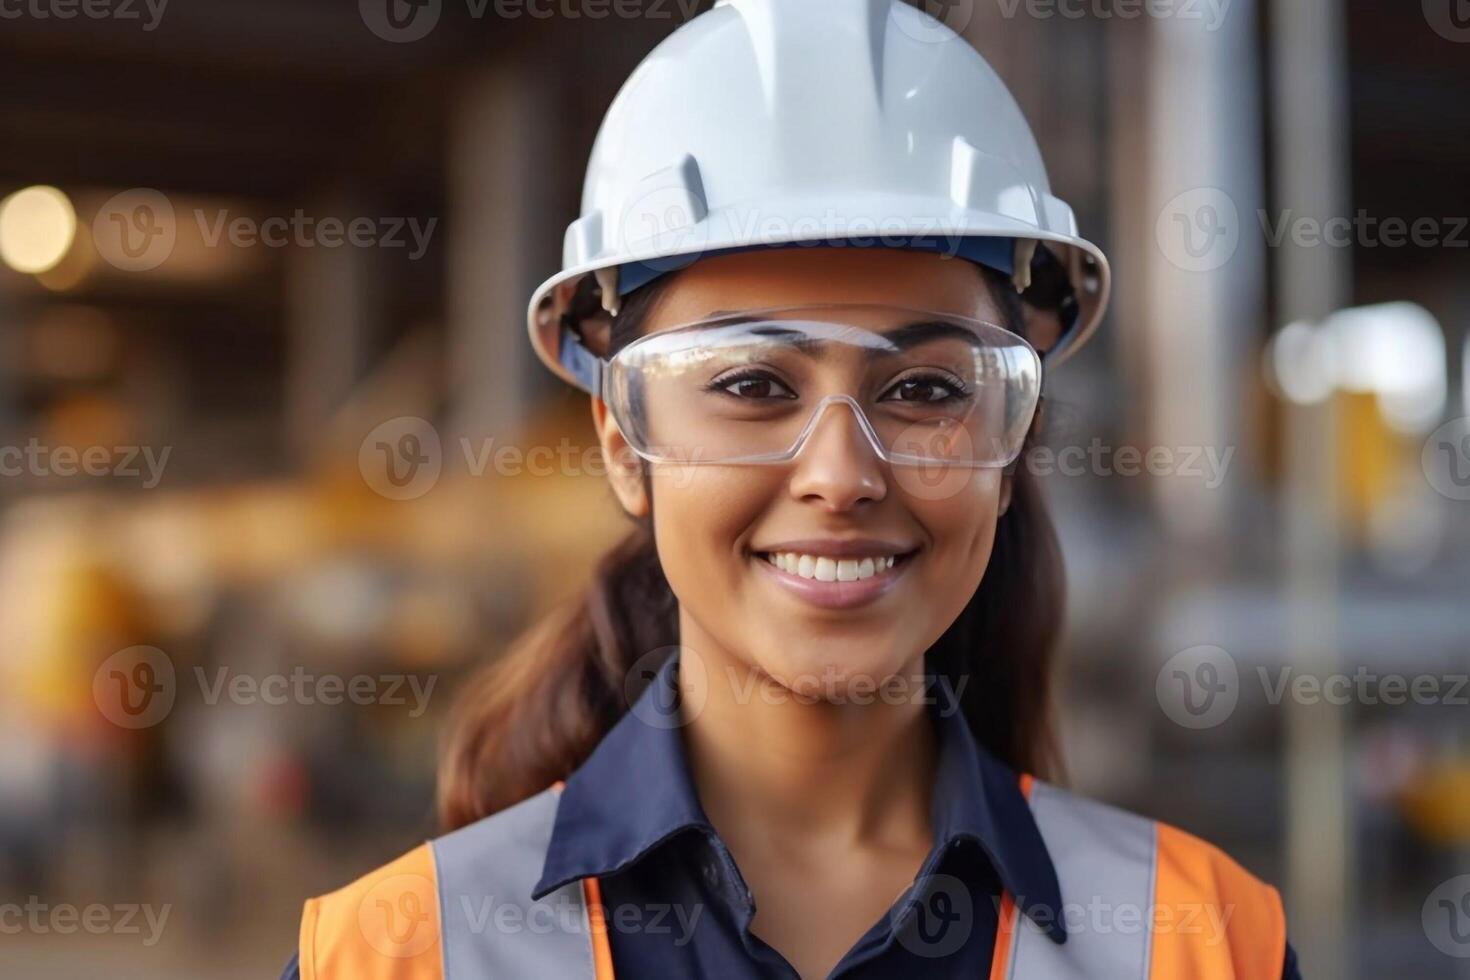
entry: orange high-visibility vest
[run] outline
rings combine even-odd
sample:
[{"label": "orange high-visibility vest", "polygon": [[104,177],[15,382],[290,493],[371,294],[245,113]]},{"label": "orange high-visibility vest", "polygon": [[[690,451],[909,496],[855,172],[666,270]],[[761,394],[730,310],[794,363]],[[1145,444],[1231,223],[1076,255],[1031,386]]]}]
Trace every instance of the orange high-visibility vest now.
[{"label": "orange high-visibility vest", "polygon": [[[1278,891],[1249,874],[1217,847],[1172,827],[1070,793],[1025,775],[1021,783],[1059,877],[1067,939],[1058,945],[1017,909],[1011,895],[1004,895],[989,980],[1078,980],[1127,976],[1160,980],[1279,980],[1285,953],[1285,919]],[[306,902],[300,929],[299,967],[302,980],[471,980],[475,978],[557,977],[572,980],[612,980],[613,963],[597,878],[572,881],[534,902],[529,899],[547,854],[561,791],[560,783],[526,801],[426,844],[340,890]]]}]

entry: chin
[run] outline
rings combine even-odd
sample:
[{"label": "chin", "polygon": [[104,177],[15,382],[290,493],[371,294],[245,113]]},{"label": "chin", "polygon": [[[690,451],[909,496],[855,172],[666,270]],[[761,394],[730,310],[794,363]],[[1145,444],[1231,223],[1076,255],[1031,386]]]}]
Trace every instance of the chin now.
[{"label": "chin", "polygon": [[800,698],[838,703],[872,703],[879,699],[880,692],[885,686],[890,689],[906,682],[893,680],[903,675],[912,657],[894,657],[894,645],[869,642],[858,645],[850,641],[833,640],[815,645],[807,650],[788,650],[780,659],[757,658],[757,666],[776,682]]}]

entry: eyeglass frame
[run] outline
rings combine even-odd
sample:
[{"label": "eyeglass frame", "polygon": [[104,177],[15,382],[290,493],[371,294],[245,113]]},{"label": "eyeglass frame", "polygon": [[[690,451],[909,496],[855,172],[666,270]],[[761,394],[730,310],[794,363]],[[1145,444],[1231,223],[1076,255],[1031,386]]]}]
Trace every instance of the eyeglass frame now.
[{"label": "eyeglass frame", "polygon": [[[1012,335],[1036,355],[1038,376],[1036,401],[1027,433],[1014,459],[999,468],[1006,474],[1013,472],[1023,454],[1025,443],[1035,431],[1046,399],[1046,364],[1050,351],[1040,352],[1024,337],[1000,325],[959,314],[882,304],[837,302],[833,303],[769,307],[707,319],[711,325],[735,316],[754,317],[767,313],[809,309],[827,309],[849,307],[883,307],[903,312],[976,321]],[[579,387],[603,401],[607,375],[613,359],[598,355],[588,348],[575,330],[564,321],[560,325],[559,363],[569,371]],[[864,412],[851,396],[825,396],[813,410],[813,414],[794,444],[800,449],[826,407],[834,399],[847,401],[870,443],[878,448],[878,455],[891,465]],[[669,331],[703,324],[707,320],[694,320],[670,326]],[[629,444],[639,457],[652,462],[668,462],[647,455]]]}]

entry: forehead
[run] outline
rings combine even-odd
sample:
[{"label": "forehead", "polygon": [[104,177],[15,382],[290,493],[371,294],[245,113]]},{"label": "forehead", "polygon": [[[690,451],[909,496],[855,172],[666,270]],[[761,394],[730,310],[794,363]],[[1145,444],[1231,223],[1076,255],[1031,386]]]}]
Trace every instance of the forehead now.
[{"label": "forehead", "polygon": [[833,303],[860,303],[929,310],[997,322],[1001,314],[979,268],[967,260],[907,249],[823,247],[760,250],[703,258],[678,273],[649,316],[644,333],[656,332],[723,312]]}]

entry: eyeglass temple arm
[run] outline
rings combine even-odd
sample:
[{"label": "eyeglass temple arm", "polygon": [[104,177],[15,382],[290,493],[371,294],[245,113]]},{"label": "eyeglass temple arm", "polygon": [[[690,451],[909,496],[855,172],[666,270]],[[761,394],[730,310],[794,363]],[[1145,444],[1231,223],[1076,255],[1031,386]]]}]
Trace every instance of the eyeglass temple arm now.
[{"label": "eyeglass temple arm", "polygon": [[560,339],[558,357],[560,363],[572,376],[578,385],[596,398],[602,398],[604,372],[608,362],[595,354],[584,345],[579,335],[573,330],[563,324],[560,329]]}]

